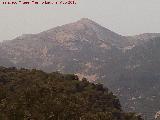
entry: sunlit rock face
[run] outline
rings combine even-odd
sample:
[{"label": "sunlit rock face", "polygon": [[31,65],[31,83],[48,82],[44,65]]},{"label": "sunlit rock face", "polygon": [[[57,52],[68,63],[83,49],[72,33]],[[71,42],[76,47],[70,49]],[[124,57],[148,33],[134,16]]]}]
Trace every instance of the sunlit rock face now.
[{"label": "sunlit rock face", "polygon": [[158,111],[155,116],[155,120],[160,120],[160,111]]}]

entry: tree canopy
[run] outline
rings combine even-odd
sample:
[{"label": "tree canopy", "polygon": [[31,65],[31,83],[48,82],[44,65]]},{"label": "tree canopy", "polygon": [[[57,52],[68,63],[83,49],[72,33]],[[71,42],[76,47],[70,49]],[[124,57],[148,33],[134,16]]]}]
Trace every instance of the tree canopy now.
[{"label": "tree canopy", "polygon": [[125,113],[122,111],[120,103],[117,97],[112,94],[108,89],[103,87],[103,85],[99,84],[94,84],[89,82],[85,79],[80,80],[76,75],[70,74],[63,74],[56,72],[50,73],[46,73],[42,71],[33,69],[31,70],[25,69],[7,68],[1,67],[0,70],[0,120],[141,120],[141,116],[137,116],[133,113]]}]

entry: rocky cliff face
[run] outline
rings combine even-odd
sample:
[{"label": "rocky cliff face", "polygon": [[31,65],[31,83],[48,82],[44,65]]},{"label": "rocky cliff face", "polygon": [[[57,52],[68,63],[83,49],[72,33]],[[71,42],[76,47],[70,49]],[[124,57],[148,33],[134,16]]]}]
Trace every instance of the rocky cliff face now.
[{"label": "rocky cliff face", "polygon": [[160,111],[158,111],[155,115],[155,120],[159,120],[160,118]]}]

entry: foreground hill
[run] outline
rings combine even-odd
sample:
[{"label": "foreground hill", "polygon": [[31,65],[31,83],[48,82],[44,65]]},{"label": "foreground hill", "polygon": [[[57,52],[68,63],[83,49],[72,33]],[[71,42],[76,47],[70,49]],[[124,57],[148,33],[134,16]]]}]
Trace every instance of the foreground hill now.
[{"label": "foreground hill", "polygon": [[64,75],[57,72],[48,74],[42,71],[38,70],[32,70],[22,69],[18,70],[14,68],[5,68],[1,67],[0,70],[0,120],[20,120],[24,119],[41,120],[142,120],[140,116],[136,116],[132,113],[125,113],[121,110],[121,106],[116,96],[115,96],[100,84],[89,83],[84,77],[81,82],[76,75],[68,74]]},{"label": "foreground hill", "polygon": [[91,20],[85,18],[80,20],[76,22],[54,28],[37,34],[33,34],[23,35],[14,39],[10,41],[5,41],[0,44],[0,65],[5,66],[14,66],[20,68],[34,68],[43,70],[47,72],[59,71],[65,73],[74,73],[80,77],[80,78],[85,77],[90,81],[98,83],[102,83],[114,92],[114,94],[118,95],[122,104],[123,108],[128,111],[139,112],[146,116],[148,120],[152,119],[155,114],[159,109],[160,104],[158,91],[160,91],[159,83],[160,75],[159,77],[160,64],[160,60],[159,56],[160,46],[159,38],[160,34],[156,33],[148,33],[135,36],[126,37],[118,34],[103,27]]}]

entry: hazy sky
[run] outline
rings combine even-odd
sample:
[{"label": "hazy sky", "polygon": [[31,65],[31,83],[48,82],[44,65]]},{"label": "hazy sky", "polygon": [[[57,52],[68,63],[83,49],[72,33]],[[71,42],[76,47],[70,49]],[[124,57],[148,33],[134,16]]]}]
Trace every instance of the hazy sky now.
[{"label": "hazy sky", "polygon": [[82,18],[88,18],[93,20],[104,26],[109,29],[123,35],[131,35],[148,32],[160,32],[160,0],[77,0],[77,5],[72,6],[52,5],[0,5],[0,40],[12,39],[19,35],[23,34],[32,33],[37,33],[57,26],[76,21]]}]

